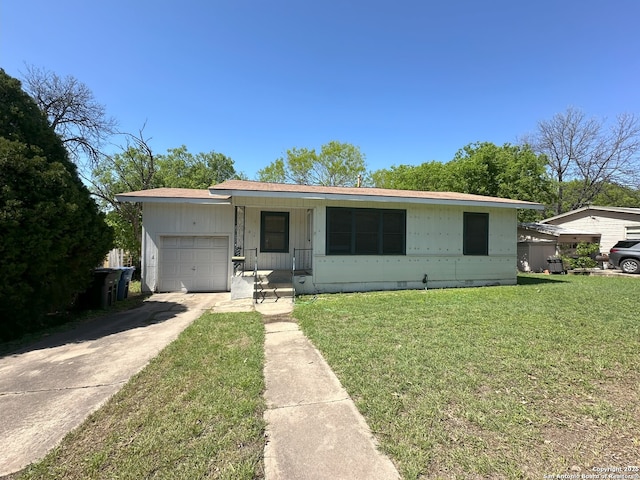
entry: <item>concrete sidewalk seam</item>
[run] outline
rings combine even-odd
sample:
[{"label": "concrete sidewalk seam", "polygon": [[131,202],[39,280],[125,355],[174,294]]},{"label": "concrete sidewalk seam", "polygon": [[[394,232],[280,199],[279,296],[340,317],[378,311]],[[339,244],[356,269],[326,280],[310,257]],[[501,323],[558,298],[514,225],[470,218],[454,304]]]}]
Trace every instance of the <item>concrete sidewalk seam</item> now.
[{"label": "concrete sidewalk seam", "polygon": [[[271,331],[265,332],[265,335],[270,335],[280,333],[288,333],[293,331],[297,331],[298,330],[285,329],[283,330]],[[292,323],[294,322],[289,322]]]},{"label": "concrete sidewalk seam", "polygon": [[321,401],[311,402],[304,402],[292,404],[270,407],[266,409],[268,410],[274,411],[289,408],[294,408],[302,406],[323,405],[347,401],[352,401],[348,394],[346,397],[342,398]]}]

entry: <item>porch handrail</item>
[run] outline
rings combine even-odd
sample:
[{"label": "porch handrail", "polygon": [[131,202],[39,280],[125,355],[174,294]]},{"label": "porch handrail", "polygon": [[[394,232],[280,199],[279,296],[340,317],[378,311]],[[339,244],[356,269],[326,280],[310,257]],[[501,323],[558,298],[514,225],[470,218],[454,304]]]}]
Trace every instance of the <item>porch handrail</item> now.
[{"label": "porch handrail", "polygon": [[[292,269],[292,276],[291,274],[292,279],[291,284],[292,282],[292,300],[295,304],[295,297],[296,293],[295,286],[295,273],[297,269],[297,254],[300,252],[311,252],[314,250],[310,248],[302,248],[304,249],[297,248],[293,248]],[[311,259],[312,261],[312,255],[309,258],[309,268],[312,268]]]},{"label": "porch handrail", "polygon": [[253,271],[254,281],[254,293],[253,295],[254,299],[254,303],[257,303],[258,289],[257,291],[258,283],[258,248],[254,248],[256,249],[249,249],[251,250],[255,250],[254,273]]}]

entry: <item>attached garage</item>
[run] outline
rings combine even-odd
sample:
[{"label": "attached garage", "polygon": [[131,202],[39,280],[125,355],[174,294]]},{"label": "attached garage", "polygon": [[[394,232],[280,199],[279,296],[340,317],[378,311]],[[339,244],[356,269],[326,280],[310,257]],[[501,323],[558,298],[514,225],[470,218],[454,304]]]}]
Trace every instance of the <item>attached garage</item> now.
[{"label": "attached garage", "polygon": [[160,241],[159,258],[159,276],[158,292],[174,292],[178,291],[199,292],[228,291],[229,236],[163,236]]}]

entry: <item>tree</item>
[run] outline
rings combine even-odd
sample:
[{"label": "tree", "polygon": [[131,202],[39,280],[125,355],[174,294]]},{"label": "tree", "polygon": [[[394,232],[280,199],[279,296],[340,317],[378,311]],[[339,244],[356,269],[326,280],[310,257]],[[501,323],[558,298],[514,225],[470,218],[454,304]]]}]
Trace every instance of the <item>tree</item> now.
[{"label": "tree", "polygon": [[447,189],[451,183],[446,164],[435,161],[431,161],[417,166],[405,165],[392,166],[388,169],[383,169],[372,172],[371,177],[374,185],[379,188],[385,188],[405,190],[436,191]]},{"label": "tree", "polygon": [[601,191],[594,199],[593,204],[601,206],[612,206],[623,207],[640,208],[640,189],[628,187],[611,183],[608,183],[602,187]]},{"label": "tree", "polygon": [[90,270],[100,263],[111,246],[112,235],[88,190],[78,177],[76,167],[69,159],[64,146],[34,102],[21,88],[20,82],[0,70],[0,186],[0,272],[0,338],[7,339],[38,326],[44,321],[46,313],[68,306],[75,292],[83,290],[90,280]]},{"label": "tree", "polygon": [[[640,150],[640,124],[637,117],[631,114],[620,114],[611,125],[605,121],[587,117],[582,111],[569,107],[565,113],[556,114],[552,119],[539,122],[537,132],[529,138],[524,139],[538,153],[547,156],[550,175],[556,183],[556,200],[554,208],[556,214],[584,206],[592,202],[606,184],[615,183],[626,186],[634,183],[638,169],[638,154]],[[565,188],[570,181],[578,182],[579,188],[571,202],[567,202],[565,196]]]},{"label": "tree", "polygon": [[551,184],[545,169],[546,159],[543,155],[536,155],[529,146],[521,146],[506,144],[500,147],[488,142],[467,145],[457,152],[454,158],[448,165],[451,170],[451,178],[453,183],[449,185],[453,191],[538,202],[545,204],[550,201]]},{"label": "tree", "polygon": [[[450,191],[546,203],[550,197],[550,182],[545,170],[546,158],[535,154],[529,147],[506,144],[500,147],[488,142],[467,145],[459,150],[449,163],[432,162],[424,163],[418,166],[399,165],[387,170],[378,170],[371,175],[377,187],[430,191]],[[521,221],[534,219],[536,212],[529,210],[521,210],[518,214]]]},{"label": "tree", "polygon": [[347,143],[332,141],[323,145],[319,153],[315,149],[299,148],[293,148],[286,151],[286,157],[277,159],[273,163],[258,171],[258,177],[260,181],[269,182],[332,186],[355,186],[367,174],[364,156],[358,147]]},{"label": "tree", "polygon": [[169,149],[166,154],[158,157],[157,163],[158,169],[156,177],[159,184],[166,187],[203,189],[231,178],[240,177],[235,170],[233,160],[221,153],[214,152],[191,154],[184,145],[178,148]]},{"label": "tree", "polygon": [[191,154],[185,146],[168,150],[166,155],[155,155],[148,140],[140,129],[138,136],[130,136],[127,144],[121,152],[101,159],[92,171],[91,188],[103,208],[107,212],[107,221],[114,229],[116,246],[130,252],[134,258],[134,263],[138,263],[141,251],[142,231],[142,203],[117,203],[116,194],[162,187],[203,189],[230,178],[241,178],[241,174],[236,173],[232,159],[220,153],[215,152]]},{"label": "tree", "polygon": [[79,167],[82,163],[83,156],[90,161],[90,165],[95,165],[101,155],[101,149],[106,140],[116,133],[117,121],[107,115],[105,107],[96,100],[92,91],[83,83],[72,76],[61,77],[53,72],[27,65],[27,71],[23,74],[25,89],[32,97],[40,109],[46,116],[51,127],[60,136],[72,159]]},{"label": "tree", "polygon": [[91,191],[96,196],[103,211],[107,212],[107,222],[113,228],[115,236],[115,246],[129,252],[133,255],[135,264],[139,263],[142,237],[142,203],[121,203],[116,201],[116,195],[120,193],[156,188],[162,186],[156,177],[158,169],[157,164],[157,158],[143,135],[143,130],[139,130],[139,136],[129,136],[127,143],[119,153],[101,158],[93,170],[91,178]]}]

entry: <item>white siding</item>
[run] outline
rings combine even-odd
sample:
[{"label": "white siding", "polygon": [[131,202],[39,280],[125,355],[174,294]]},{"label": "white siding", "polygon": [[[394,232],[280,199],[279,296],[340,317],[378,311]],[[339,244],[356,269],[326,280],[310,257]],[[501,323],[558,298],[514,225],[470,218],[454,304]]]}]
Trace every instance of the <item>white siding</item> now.
[{"label": "white siding", "polygon": [[553,222],[553,224],[572,229],[597,233],[601,234],[600,252],[608,253],[615,243],[620,240],[627,239],[629,228],[640,227],[640,215],[611,212],[600,212],[587,210]]},{"label": "white siding", "polygon": [[[142,272],[142,285],[143,291],[156,291],[158,287],[158,267],[160,243],[163,236],[212,236],[223,237],[227,238],[229,252],[233,251],[234,208],[229,205],[211,205],[164,203],[145,203],[143,213],[143,245]],[[231,261],[230,254],[227,263],[227,278],[231,275]]]},{"label": "white siding", "polygon": [[[262,270],[287,270],[292,268],[293,249],[300,249],[311,248],[311,238],[309,237],[308,222],[312,218],[308,213],[308,209],[295,209],[283,207],[266,207],[262,208],[246,208],[245,213],[245,233],[244,242],[245,252],[258,248],[258,268]],[[261,211],[278,212],[289,212],[289,253],[260,252],[260,243]],[[249,269],[253,269],[253,256],[247,255],[248,263],[244,266]]]},{"label": "white siding", "polygon": [[[244,249],[249,261],[248,250],[258,248],[259,269],[291,269],[293,249],[313,248],[313,274],[298,279],[306,292],[328,292],[418,288],[424,288],[425,275],[428,287],[516,284],[517,247],[517,222],[515,209],[422,205],[396,203],[331,201],[316,199],[234,198],[234,205],[245,206]],[[403,209],[407,211],[406,255],[380,256],[348,256],[326,255],[326,205],[365,208],[392,208]],[[143,287],[144,291],[155,291],[158,287],[158,258],[161,238],[168,236],[211,236],[228,238],[228,253],[233,251],[234,229],[234,206],[163,203],[146,203],[144,207],[143,256],[142,265]],[[290,212],[289,253],[260,253],[260,211]],[[462,254],[463,240],[463,212],[489,213],[489,254],[485,256],[466,256]],[[232,266],[229,254],[227,279],[231,277]]]},{"label": "white siding", "polygon": [[[312,278],[305,279],[304,291],[330,292],[410,288],[424,288],[425,274],[428,287],[462,286],[516,283],[517,241],[517,218],[515,209],[466,207],[401,205],[395,204],[393,208],[404,208],[407,212],[406,256],[355,256],[326,255],[326,209],[321,207],[314,209],[314,261]],[[474,212],[489,213],[489,256],[466,256],[462,254],[463,240],[463,212]],[[365,208],[382,208],[380,203],[360,202],[355,206]],[[354,206],[345,202],[332,202],[330,206]]]}]

